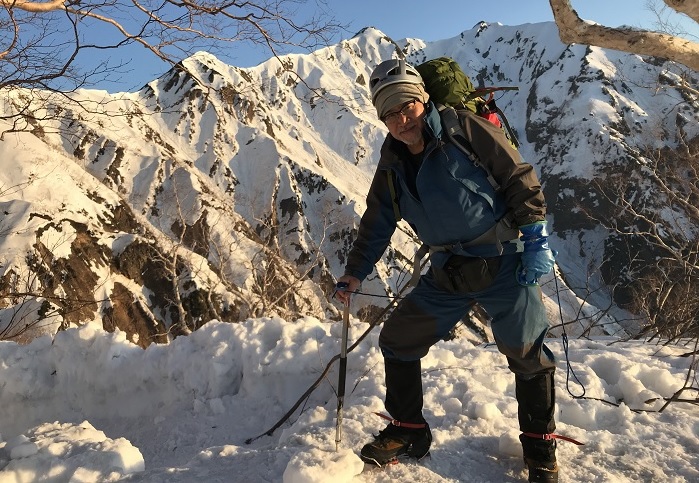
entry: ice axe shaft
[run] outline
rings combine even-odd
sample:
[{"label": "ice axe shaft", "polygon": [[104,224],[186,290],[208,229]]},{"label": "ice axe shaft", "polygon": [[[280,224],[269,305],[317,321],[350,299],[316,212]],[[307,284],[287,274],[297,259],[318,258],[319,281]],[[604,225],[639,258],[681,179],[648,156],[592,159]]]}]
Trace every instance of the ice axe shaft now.
[{"label": "ice axe shaft", "polygon": [[[340,357],[339,362],[339,376],[337,392],[337,405],[336,428],[336,451],[339,451],[339,444],[342,438],[342,414],[345,392],[347,365],[347,349],[348,343],[350,298],[348,298],[344,306]],[[343,289],[347,288],[347,284],[341,283],[337,283],[337,289]]]}]

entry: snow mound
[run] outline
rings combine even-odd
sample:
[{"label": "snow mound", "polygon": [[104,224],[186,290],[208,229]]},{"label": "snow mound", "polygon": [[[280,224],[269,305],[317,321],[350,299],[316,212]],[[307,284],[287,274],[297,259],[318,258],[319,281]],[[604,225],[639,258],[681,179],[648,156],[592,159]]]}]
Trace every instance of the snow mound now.
[{"label": "snow mound", "polygon": [[322,483],[330,481],[337,483],[343,483],[348,482],[363,471],[364,464],[361,460],[353,451],[346,449],[335,452],[330,452],[312,447],[309,451],[299,452],[291,458],[283,474],[283,483]]},{"label": "snow mound", "polygon": [[116,481],[126,475],[144,471],[145,467],[144,459],[140,451],[124,438],[110,439],[102,431],[95,429],[89,422],[85,421],[79,424],[53,422],[42,424],[6,442],[0,443],[2,458],[9,456],[9,461],[0,474],[0,482],[50,482],[69,481],[73,483],[103,482]]}]

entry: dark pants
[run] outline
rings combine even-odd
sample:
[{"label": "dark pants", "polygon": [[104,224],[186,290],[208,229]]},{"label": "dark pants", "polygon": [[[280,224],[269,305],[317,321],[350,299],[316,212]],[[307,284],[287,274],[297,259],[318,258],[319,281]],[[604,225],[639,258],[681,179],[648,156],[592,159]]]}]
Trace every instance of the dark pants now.
[{"label": "dark pants", "polygon": [[[515,273],[519,260],[519,254],[499,256],[497,269],[490,284],[480,291],[458,293],[443,284],[444,277],[432,270],[421,277],[419,283],[398,305],[383,325],[379,339],[379,344],[385,359],[386,375],[386,408],[394,419],[407,422],[424,422],[422,414],[422,390],[419,360],[426,355],[430,347],[443,338],[468,312],[473,302],[478,302],[492,318],[491,328],[499,351],[507,357],[509,368],[517,377],[517,397],[520,407],[520,426],[523,432],[553,432],[553,387],[549,382],[555,369],[553,354],[543,343],[549,326],[542,298],[541,288],[537,286],[525,287],[516,282]],[[545,395],[537,390],[544,380],[549,390]]]}]

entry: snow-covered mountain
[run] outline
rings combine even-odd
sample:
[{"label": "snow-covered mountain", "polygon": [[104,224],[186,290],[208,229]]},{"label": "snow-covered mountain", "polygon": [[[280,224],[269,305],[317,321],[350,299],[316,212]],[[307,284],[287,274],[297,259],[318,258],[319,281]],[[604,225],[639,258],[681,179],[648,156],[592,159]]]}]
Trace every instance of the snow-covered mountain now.
[{"label": "snow-covered mountain", "polygon": [[[370,27],[350,39],[310,54],[285,56],[246,70],[225,64],[202,51],[134,93],[76,92],[73,102],[47,94],[18,117],[29,129],[13,133],[11,121],[0,121],[4,135],[0,144],[0,292],[12,295],[0,301],[0,326],[26,332],[25,337],[97,318],[107,329],[118,327],[141,346],[166,339],[168,332],[186,332],[212,319],[236,321],[259,316],[325,315],[337,312],[328,299],[352,241],[385,132],[368,99],[367,78],[375,65],[401,51],[412,64],[447,54],[457,60],[478,85],[514,85],[520,90],[503,94],[497,101],[518,133],[523,157],[537,167],[546,191],[561,276],[571,287],[590,287],[590,269],[611,253],[605,231],[581,212],[599,210],[602,202],[589,181],[605,179],[609,172],[642,163],[641,146],[664,147],[676,144],[680,135],[690,140],[699,134],[699,104],[674,87],[680,81],[654,60],[597,48],[562,45],[553,22],[512,27],[482,23],[454,38],[428,43],[418,39],[392,40]],[[404,281],[416,245],[407,224],[396,233],[391,247],[362,290],[375,295],[394,295]],[[383,298],[358,297],[354,310],[366,316],[387,303]],[[11,92],[1,107],[5,116],[25,105],[29,92]],[[587,302],[607,303],[596,293]]]}]

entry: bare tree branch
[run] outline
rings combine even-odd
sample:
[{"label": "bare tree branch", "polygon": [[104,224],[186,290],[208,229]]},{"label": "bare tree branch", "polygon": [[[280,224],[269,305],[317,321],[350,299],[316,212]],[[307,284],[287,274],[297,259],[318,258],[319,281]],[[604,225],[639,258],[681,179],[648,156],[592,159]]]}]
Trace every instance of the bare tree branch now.
[{"label": "bare tree branch", "polygon": [[663,0],[665,4],[674,10],[678,12],[686,15],[693,19],[694,21],[699,23],[699,5],[696,1],[690,0]]},{"label": "bare tree branch", "polygon": [[606,243],[611,252],[609,263],[615,268],[607,271],[617,277],[615,292],[624,300],[626,308],[643,316],[646,325],[634,336],[673,342],[689,339],[696,340],[699,336],[699,284],[699,211],[696,207],[699,202],[699,186],[697,182],[699,170],[699,141],[695,140],[675,149],[645,150],[637,165],[629,165],[625,172],[613,173],[593,183],[604,204],[605,216],[599,216],[586,211],[587,215],[609,230],[612,235]]},{"label": "bare tree branch", "polygon": [[23,10],[28,12],[41,13],[47,12],[64,8],[65,0],[53,0],[49,2],[37,2],[18,0],[0,0],[0,4],[8,8],[14,8]]},{"label": "bare tree branch", "polygon": [[[550,5],[553,12],[555,21],[559,29],[559,34],[562,41],[567,44],[576,43],[591,45],[643,55],[658,57],[675,61],[684,65],[695,71],[699,71],[699,43],[664,33],[628,28],[612,28],[583,21],[573,8],[569,0],[550,0]],[[666,4],[677,11],[686,14],[697,21],[699,7],[697,2],[664,0]]]},{"label": "bare tree branch", "polygon": [[91,55],[99,59],[96,68],[84,67],[81,61],[96,51],[119,49],[131,44],[138,44],[167,64],[175,66],[198,50],[206,50],[212,53],[231,52],[230,45],[241,42],[262,46],[275,56],[288,47],[311,49],[327,44],[344,27],[336,22],[323,0],[314,0],[318,8],[305,8],[306,14],[298,7],[309,2],[298,0],[260,0],[254,1],[214,0],[204,3],[185,0],[51,0],[45,2],[21,0],[0,0],[0,88],[39,85],[44,88],[66,91],[66,85],[89,86],[97,75],[106,78],[115,71],[104,67],[110,63],[110,55]]}]

